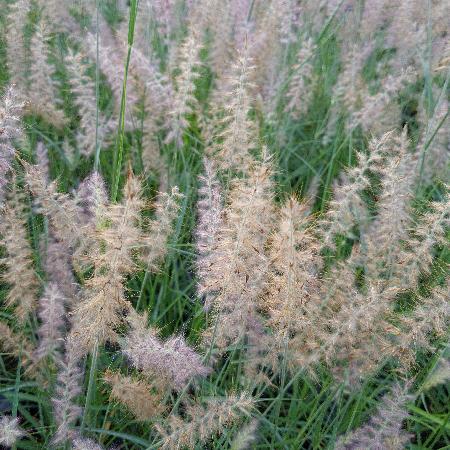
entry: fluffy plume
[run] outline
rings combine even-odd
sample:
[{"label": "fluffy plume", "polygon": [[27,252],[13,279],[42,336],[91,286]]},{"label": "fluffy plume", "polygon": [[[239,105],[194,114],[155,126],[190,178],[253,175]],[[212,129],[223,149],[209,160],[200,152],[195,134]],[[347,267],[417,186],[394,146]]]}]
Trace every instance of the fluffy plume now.
[{"label": "fluffy plume", "polygon": [[39,166],[33,166],[22,161],[25,169],[25,179],[30,190],[38,204],[40,212],[49,218],[54,236],[59,242],[63,242],[70,247],[74,245],[80,237],[79,214],[79,208],[71,197],[67,194],[59,193],[57,189],[57,183],[54,181],[49,184],[45,174]]},{"label": "fluffy plume", "polygon": [[133,366],[147,374],[156,374],[158,378],[166,380],[175,390],[181,390],[192,380],[198,377],[202,378],[209,374],[210,369],[203,365],[200,355],[187,345],[183,337],[172,337],[165,341],[159,339],[155,330],[146,328],[147,319],[145,315],[141,317],[136,314],[130,314],[131,329],[123,344],[123,352],[130,360]]},{"label": "fluffy plume", "polygon": [[108,197],[104,180],[98,172],[94,171],[80,183],[75,194],[76,203],[81,207],[81,211],[82,223],[85,224],[93,223],[104,214],[104,210],[108,203]]},{"label": "fluffy plume", "polygon": [[125,297],[124,283],[126,276],[138,270],[140,260],[150,270],[156,267],[156,262],[165,252],[165,241],[171,229],[172,220],[178,206],[173,196],[166,195],[161,203],[157,205],[157,218],[151,222],[147,234],[141,227],[141,213],[145,206],[145,202],[142,196],[140,180],[129,173],[124,189],[124,195],[121,203],[108,205],[96,219],[96,228],[86,232],[87,245],[87,259],[94,269],[92,277],[85,281],[84,299],[75,311],[73,333],[78,341],[78,348],[81,353],[91,351],[96,343],[101,344],[109,340],[116,341],[115,329],[123,319],[123,313],[129,310],[131,306]]},{"label": "fluffy plume", "polygon": [[169,238],[173,230],[173,223],[177,216],[180,206],[180,201],[183,196],[179,191],[177,187],[173,187],[171,193],[159,193],[154,204],[155,218],[148,223],[147,234],[141,238],[142,248],[141,260],[147,269],[155,271],[158,269],[158,265],[167,253],[167,246]]},{"label": "fluffy plume", "polygon": [[42,249],[42,259],[43,267],[46,273],[48,281],[57,285],[60,290],[62,295],[66,300],[68,304],[73,303],[77,297],[79,292],[79,287],[74,277],[72,263],[72,253],[70,248],[63,242],[58,242],[51,233],[47,240],[45,248]]},{"label": "fluffy plume", "polygon": [[19,426],[19,419],[8,416],[0,416],[0,443],[2,446],[11,447],[20,439],[26,434]]},{"label": "fluffy plume", "polygon": [[144,380],[135,378],[108,371],[103,376],[104,381],[111,386],[111,390],[110,399],[115,400],[125,405],[136,418],[141,421],[146,421],[151,420],[162,413],[165,409],[162,403],[162,394],[161,387],[150,384]]},{"label": "fluffy plume", "polygon": [[[362,48],[358,45],[354,44],[345,49],[342,64],[342,69],[333,88],[332,102],[330,108],[329,115],[325,131],[322,141],[326,145],[330,144],[333,140],[336,133],[338,121],[342,114],[342,110],[351,116],[361,104],[361,96],[364,86],[361,72],[368,55],[373,49],[373,45],[369,45]],[[353,130],[346,122],[347,129]]]},{"label": "fluffy plume", "polygon": [[429,208],[422,216],[418,224],[413,231],[413,235],[407,238],[405,245],[397,256],[399,264],[394,267],[394,273],[391,275],[396,278],[399,287],[409,288],[413,288],[418,285],[420,275],[429,273],[429,268],[433,259],[433,249],[435,245],[441,245],[445,246],[447,243],[445,236],[446,228],[450,223],[450,196],[447,189],[446,194],[442,201],[429,203]]},{"label": "fluffy plume", "polygon": [[257,435],[258,421],[254,418],[250,423],[242,427],[237,434],[231,443],[230,450],[243,450],[251,448],[251,445],[255,443],[257,439]]},{"label": "fluffy plume", "polygon": [[251,108],[251,102],[250,91],[251,83],[249,78],[252,70],[251,62],[246,48],[239,55],[233,66],[232,73],[230,77],[229,84],[226,89],[224,104],[225,113],[221,122],[224,130],[218,136],[222,141],[219,147],[219,152],[218,156],[221,162],[220,169],[237,169],[245,173],[251,163],[252,159],[249,151],[257,146],[255,142],[256,136],[255,124],[249,116]]},{"label": "fluffy plume", "polygon": [[13,140],[21,136],[20,117],[23,105],[19,103],[16,91],[12,86],[8,86],[0,102],[0,203],[3,199],[3,194],[4,188],[7,183],[7,174],[10,169],[10,165],[15,153],[15,149],[13,145]]},{"label": "fluffy plume", "polygon": [[12,355],[17,358],[22,358],[22,366],[29,366],[33,361],[32,355],[33,353],[33,346],[25,336],[21,332],[16,332],[12,329],[6,324],[0,321],[0,347],[6,352]]},{"label": "fluffy plume", "polygon": [[429,390],[435,387],[440,385],[445,384],[450,380],[450,361],[447,357],[447,359],[441,359],[436,367],[433,371],[428,377],[422,387],[423,391]]},{"label": "fluffy plume", "polygon": [[[429,182],[435,177],[444,176],[449,163],[450,128],[448,117],[449,111],[449,103],[443,92],[441,92],[435,105],[432,116],[426,122],[420,141],[417,148],[417,160],[418,165],[417,170],[421,178]],[[421,116],[425,115],[423,111],[423,104],[421,105]]]},{"label": "fluffy plume", "polygon": [[87,65],[83,60],[82,55],[78,54],[77,55],[70,51],[66,59],[66,65],[69,75],[69,81],[71,90],[75,97],[75,103],[78,108],[80,119],[77,135],[77,143],[79,150],[82,155],[89,156],[94,154],[96,150],[96,142],[100,146],[105,142],[106,136],[112,128],[112,123],[106,120],[101,111],[98,113],[98,127],[96,126],[97,120],[97,105],[95,89],[95,84],[86,73]]},{"label": "fluffy plume", "polygon": [[135,71],[138,73],[140,80],[145,80],[144,93],[144,112],[145,116],[143,121],[142,152],[143,165],[146,170],[154,170],[160,173],[164,171],[165,167],[164,159],[160,153],[160,145],[158,132],[162,127],[164,120],[168,117],[173,95],[173,86],[169,82],[166,76],[161,73],[158,67],[158,61],[151,60],[138,51],[133,52]]},{"label": "fluffy plume", "polygon": [[408,386],[395,385],[389,394],[386,394],[381,401],[376,413],[369,419],[368,423],[337,442],[336,450],[356,450],[360,449],[377,450],[383,450],[387,449],[396,450],[402,450],[406,444],[410,441],[411,436],[407,431],[403,429],[403,423],[408,416],[407,403],[413,400],[414,396],[408,394]]},{"label": "fluffy plume", "polygon": [[55,127],[60,128],[65,125],[67,120],[62,111],[58,107],[57,83],[53,78],[54,70],[48,61],[49,50],[48,41],[48,33],[42,21],[37,27],[31,41],[31,58],[34,63],[31,67],[30,80],[30,88],[27,95],[31,112],[39,115]]},{"label": "fluffy plume", "polygon": [[176,0],[155,0],[149,3],[149,10],[150,16],[154,21],[164,43],[167,45],[168,43],[175,25],[176,25],[176,13],[175,15]]},{"label": "fluffy plume", "polygon": [[199,176],[200,187],[198,191],[199,197],[197,205],[197,212],[198,216],[197,223],[196,238],[197,258],[196,263],[198,283],[198,292],[205,296],[205,306],[207,307],[210,303],[213,292],[209,292],[207,286],[208,273],[216,255],[215,251],[218,241],[219,235],[219,231],[222,225],[223,211],[221,187],[215,173],[215,169],[212,162],[206,158],[204,160],[204,175]]},{"label": "fluffy plume", "polygon": [[364,86],[362,78],[362,69],[368,57],[373,50],[373,44],[367,43],[363,46],[351,44],[344,50],[343,65],[342,70],[339,74],[338,79],[333,89],[333,101],[335,105],[343,104],[346,109],[349,113],[354,112],[360,104]]},{"label": "fluffy plume", "polygon": [[79,352],[75,349],[76,341],[70,339],[66,340],[64,361],[59,362],[60,368],[57,377],[57,382],[54,395],[52,399],[54,418],[57,426],[57,430],[51,441],[56,445],[69,441],[76,435],[76,431],[72,428],[81,416],[82,410],[76,403],[78,397],[82,391],[82,386],[84,375],[79,366],[79,360],[76,355]]},{"label": "fluffy plume", "polygon": [[246,45],[245,41],[247,37],[250,41],[249,45],[249,49],[252,61],[255,66],[251,74],[251,78],[258,92],[265,98],[268,91],[270,92],[273,81],[277,76],[277,72],[280,67],[280,57],[283,53],[283,34],[286,29],[284,25],[290,20],[286,18],[290,12],[291,2],[283,0],[281,1],[272,1],[263,8],[261,4],[256,16],[255,21],[254,29],[249,32],[241,33],[241,42],[238,42],[234,45],[239,49]]},{"label": "fluffy plume", "polygon": [[375,220],[371,223],[368,230],[363,232],[362,242],[367,246],[367,260],[366,264],[369,277],[375,278],[390,274],[396,261],[401,242],[406,239],[411,216],[410,202],[412,194],[412,187],[415,180],[415,175],[412,169],[412,161],[411,156],[408,152],[408,142],[406,127],[400,137],[395,136],[391,148],[392,155],[382,166],[379,171],[382,177],[382,190],[378,202],[378,213]]},{"label": "fluffy plume", "polygon": [[378,170],[383,160],[383,156],[386,151],[391,138],[391,133],[387,133],[380,139],[371,141],[368,154],[358,153],[358,164],[347,171],[346,180],[335,188],[333,198],[329,206],[325,221],[322,226],[324,229],[323,236],[326,245],[333,245],[333,239],[337,234],[348,235],[352,230],[352,228],[366,216],[365,207],[360,195],[363,190],[370,186],[369,173]]},{"label": "fluffy plume", "polygon": [[426,298],[418,297],[417,302],[417,307],[410,313],[401,317],[393,331],[395,338],[392,347],[392,351],[403,364],[407,367],[414,363],[415,352],[421,348],[435,350],[433,342],[436,337],[441,338],[445,336],[450,322],[450,285],[448,282],[444,287],[436,286]]},{"label": "fluffy plume", "polygon": [[347,381],[352,386],[357,386],[363,376],[376,370],[382,362],[389,357],[386,345],[391,328],[387,320],[393,306],[396,290],[384,289],[381,283],[369,284],[363,292],[359,291],[356,285],[354,270],[348,262],[348,266],[343,264],[331,275],[329,283],[325,284],[323,288],[323,299],[327,302],[323,309],[314,314],[313,321],[314,336],[306,341],[305,350],[307,363],[313,363],[322,358],[329,364],[336,377],[342,381]]},{"label": "fluffy plume", "polygon": [[41,321],[41,324],[38,330],[39,342],[35,354],[36,359],[39,360],[49,356],[57,360],[61,357],[60,353],[63,342],[64,319],[65,315],[65,299],[60,291],[58,286],[54,283],[50,283],[46,287],[43,295],[39,301],[39,305],[38,316]]},{"label": "fluffy plume", "polygon": [[[395,67],[403,67],[408,64],[412,64],[416,67],[420,67],[423,58],[429,58],[433,64],[442,53],[443,48],[448,40],[445,39],[446,21],[450,11],[448,3],[444,1],[438,1],[434,3],[432,8],[423,8],[423,4],[418,0],[414,0],[406,2],[399,1],[394,14],[390,15],[392,20],[387,30],[387,46],[392,47],[396,49],[396,56],[394,61]],[[429,47],[428,40],[433,44]]]},{"label": "fluffy plume", "polygon": [[397,74],[387,76],[382,82],[381,90],[377,93],[373,95],[364,92],[364,101],[359,109],[352,114],[348,124],[348,129],[350,130],[360,125],[365,132],[372,132],[372,134],[379,135],[383,134],[399,121],[400,114],[393,101],[397,98],[398,95],[405,85],[413,81],[415,77],[415,73],[410,67]]},{"label": "fluffy plume", "polygon": [[[291,197],[284,205],[280,211],[278,228],[271,240],[271,246],[270,257],[272,266],[267,293],[264,297],[264,305],[270,316],[269,324],[274,331],[273,340],[270,341],[270,346],[278,353],[285,353],[285,357],[289,358],[288,352],[297,353],[301,353],[303,349],[302,335],[310,332],[311,327],[309,310],[310,302],[317,303],[318,289],[317,271],[320,264],[319,249],[319,244],[311,232],[310,219],[306,217],[307,205],[299,203],[295,198]],[[300,351],[296,352],[296,346]],[[299,354],[295,359],[299,360]]]},{"label": "fluffy plume", "polygon": [[167,143],[173,142],[180,148],[183,144],[183,135],[189,124],[187,116],[193,113],[197,102],[194,95],[195,87],[195,81],[199,76],[198,68],[200,64],[200,54],[201,44],[195,33],[190,33],[181,47],[180,52],[180,62],[179,67],[180,73],[176,78],[176,89],[170,111],[169,116],[170,116],[169,131],[165,141]]},{"label": "fluffy plume", "polygon": [[43,142],[39,141],[36,146],[36,162],[40,169],[43,175],[47,181],[48,183],[50,180],[50,166],[47,147],[45,146]]},{"label": "fluffy plume", "polygon": [[268,262],[264,254],[264,250],[273,219],[271,170],[270,159],[266,158],[262,163],[255,163],[249,178],[236,181],[229,195],[229,203],[225,210],[224,224],[221,228],[212,264],[209,270],[205,287],[209,292],[218,292],[212,303],[214,322],[204,335],[205,343],[208,347],[213,344],[221,352],[225,351],[228,345],[236,345],[243,339],[247,339],[249,347],[255,350],[261,345],[262,330],[257,312],[257,301],[265,286]]},{"label": "fluffy plume", "polygon": [[[48,24],[54,31],[61,32],[80,33],[81,29],[79,25],[70,13],[71,3],[64,0],[38,0],[37,3],[42,9],[42,14]],[[82,1],[83,5],[85,6],[90,2]]]},{"label": "fluffy plume", "polygon": [[196,9],[209,15],[203,19],[209,26],[213,34],[210,53],[210,64],[216,75],[219,77],[223,76],[232,57],[233,41],[233,25],[232,2],[225,2],[218,0],[211,0],[210,4],[202,5]]},{"label": "fluffy plume", "polygon": [[13,180],[12,186],[12,190],[2,212],[2,219],[0,225],[0,232],[2,236],[1,243],[6,250],[7,256],[0,261],[6,270],[2,275],[3,281],[7,283],[10,288],[6,298],[6,304],[9,306],[15,306],[14,313],[18,319],[22,323],[27,319],[29,314],[35,309],[37,293],[39,286],[38,280],[33,267],[33,253],[27,235],[28,230],[26,213],[22,195],[19,191]]},{"label": "fluffy plume", "polygon": [[166,426],[158,425],[158,431],[162,438],[160,445],[160,449],[178,449],[184,447],[191,449],[195,448],[197,443],[205,444],[215,435],[223,431],[223,428],[231,425],[236,422],[244,415],[248,415],[249,411],[252,407],[252,402],[249,396],[245,394],[236,395],[232,394],[223,399],[217,398],[213,398],[206,401],[204,405],[197,403],[186,405],[186,420],[176,415],[169,415]]},{"label": "fluffy plume", "polygon": [[27,18],[30,8],[30,0],[19,0],[9,6],[9,11],[6,17],[6,32],[5,32],[7,51],[7,59],[6,64],[10,77],[11,84],[16,86],[20,94],[24,94],[26,87],[26,81],[27,55],[24,36],[24,28],[27,22]]},{"label": "fluffy plume", "polygon": [[296,58],[297,62],[293,68],[293,72],[286,95],[288,102],[286,106],[285,111],[289,113],[295,118],[297,118],[301,115],[306,113],[312,97],[313,95],[313,86],[311,86],[313,75],[313,67],[312,60],[316,47],[310,37],[304,43],[298,53]]},{"label": "fluffy plume", "polygon": [[103,447],[91,439],[82,437],[78,437],[72,441],[72,450],[103,450]]},{"label": "fluffy plume", "polygon": [[124,190],[124,198],[122,203],[109,205],[101,217],[97,217],[96,229],[91,232],[95,234],[89,238],[97,245],[92,245],[89,249],[88,259],[94,267],[93,277],[86,280],[82,303],[75,309],[74,327],[71,333],[77,340],[80,356],[92,350],[96,344],[101,344],[109,340],[116,340],[114,328],[122,321],[122,313],[131,307],[125,297],[125,289],[123,285],[126,276],[136,270],[137,266],[133,257],[135,249],[139,244],[141,232],[138,226],[141,211],[144,205],[141,195],[141,187],[138,179],[130,175]]},{"label": "fluffy plume", "polygon": [[[119,114],[123,86],[124,74],[124,62],[126,59],[126,46],[124,42],[114,36],[109,26],[104,20],[100,20],[99,28],[98,57],[97,56],[97,42],[96,35],[92,33],[88,34],[87,38],[83,40],[82,45],[86,47],[86,52],[92,61],[96,61],[101,71],[105,76],[113,92],[114,97],[115,115]],[[126,129],[134,129],[136,125],[133,116],[137,104],[141,96],[136,87],[133,74],[130,74],[127,84],[127,96],[126,100],[127,104],[125,121]]]}]

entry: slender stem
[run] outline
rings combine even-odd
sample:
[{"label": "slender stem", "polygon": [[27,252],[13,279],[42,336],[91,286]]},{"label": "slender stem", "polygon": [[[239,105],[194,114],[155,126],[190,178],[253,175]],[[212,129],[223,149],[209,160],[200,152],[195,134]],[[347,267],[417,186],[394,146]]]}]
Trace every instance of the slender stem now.
[{"label": "slender stem", "polygon": [[124,74],[121,100],[119,120],[119,124],[117,142],[116,151],[114,155],[113,175],[112,186],[111,199],[114,203],[117,199],[117,196],[122,163],[124,143],[125,121],[126,99],[126,90],[128,73],[131,56],[131,52],[133,44],[135,23],[137,12],[138,0],[131,0],[130,11],[128,34],[128,48]]},{"label": "slender stem", "polygon": [[99,0],[96,0],[96,60],[95,83],[96,107],[96,119],[95,142],[95,147],[96,149],[94,165],[94,171],[97,172],[99,168],[99,164],[100,150],[98,130],[99,126]]},{"label": "slender stem", "polygon": [[91,361],[89,376],[88,386],[86,395],[86,399],[84,411],[80,428],[81,433],[84,430],[89,411],[89,408],[92,398],[95,387],[95,373],[97,368],[98,354],[98,343],[96,340],[92,354]]}]

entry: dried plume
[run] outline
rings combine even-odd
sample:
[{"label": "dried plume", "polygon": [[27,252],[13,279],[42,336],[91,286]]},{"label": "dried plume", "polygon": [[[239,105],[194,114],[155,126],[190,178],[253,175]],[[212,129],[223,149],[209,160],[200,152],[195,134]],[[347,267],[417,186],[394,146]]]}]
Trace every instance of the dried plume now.
[{"label": "dried plume", "polygon": [[146,229],[146,234],[141,238],[142,248],[140,259],[147,269],[153,271],[157,271],[160,263],[168,251],[168,242],[173,230],[173,224],[178,214],[180,207],[180,201],[183,197],[177,187],[173,187],[170,193],[160,192],[155,199],[154,210],[154,218],[148,222]]},{"label": "dried plume", "polygon": [[182,336],[178,336],[172,337],[164,341],[158,338],[156,330],[146,327],[147,320],[146,316],[140,316],[133,312],[129,317],[131,328],[129,333],[125,339],[122,347],[124,353],[131,362],[134,367],[140,370],[146,375],[155,374],[157,378],[164,380],[174,389],[179,391],[186,387],[190,381],[196,378],[204,378],[210,373],[210,369],[203,364],[201,356],[189,347]]},{"label": "dried plume", "polygon": [[403,423],[408,416],[407,404],[413,400],[414,396],[408,394],[409,384],[399,385],[394,386],[391,392],[387,394],[382,398],[381,403],[376,412],[364,426],[344,437],[339,439],[336,446],[336,450],[356,450],[360,449],[379,450],[402,450],[411,438],[410,433],[403,429]]},{"label": "dried plume", "polygon": [[426,391],[432,389],[437,386],[447,384],[450,380],[450,360],[447,358],[442,358],[439,362],[436,367],[432,372],[427,378],[425,382],[422,386],[422,390]]},{"label": "dried plume", "polygon": [[393,332],[395,339],[393,339],[392,352],[398,359],[403,366],[407,368],[414,364],[416,351],[420,349],[424,349],[432,351],[436,350],[435,345],[436,339],[441,339],[445,337],[450,323],[450,284],[448,283],[443,287],[437,286],[432,289],[427,297],[417,296],[416,308],[411,312],[401,317],[397,323]]},{"label": "dried plume", "polygon": [[19,418],[15,417],[7,416],[0,416],[0,445],[4,446],[8,448],[13,447],[15,443],[23,437],[26,433],[19,427]]},{"label": "dried plume", "polygon": [[110,399],[117,401],[125,405],[130,412],[135,416],[137,420],[144,421],[149,421],[160,415],[165,409],[163,403],[163,392],[158,385],[148,383],[148,382],[142,379],[125,376],[116,372],[107,371],[103,376],[103,380],[111,386]]},{"label": "dried plume", "polygon": [[311,333],[311,303],[316,307],[319,291],[319,282],[317,274],[321,262],[319,254],[320,247],[317,239],[311,231],[311,220],[307,215],[308,206],[292,197],[285,202],[279,213],[278,228],[271,238],[269,255],[271,263],[271,269],[267,291],[263,300],[264,307],[269,315],[268,324],[273,331],[273,339],[269,344],[272,351],[272,364],[276,366],[277,354],[283,354],[288,361],[293,358],[299,363],[304,347],[304,336]]},{"label": "dried plume", "polygon": [[[427,182],[431,182],[434,177],[440,177],[444,178],[448,169],[450,161],[449,151],[450,141],[450,128],[448,116],[449,114],[449,103],[444,92],[441,92],[436,101],[431,117],[427,118],[425,113],[423,104],[420,105],[420,116],[425,123],[421,138],[418,144],[415,157],[417,158],[417,171],[420,177]],[[436,89],[433,89],[433,93],[437,95]]]},{"label": "dried plume", "polygon": [[31,67],[31,72],[29,78],[30,86],[27,93],[28,106],[31,112],[40,116],[49,123],[58,128],[63,128],[67,121],[62,110],[58,107],[59,103],[57,92],[58,90],[57,82],[53,79],[54,69],[51,65],[48,59],[50,51],[48,40],[50,39],[45,24],[41,22],[36,27],[35,32],[31,40],[31,60],[34,62]]},{"label": "dried plume", "polygon": [[[115,37],[105,20],[101,20],[99,26],[98,59],[97,58],[97,41],[95,33],[89,33],[86,39],[81,42],[84,47],[87,54],[92,61],[96,61],[102,73],[104,74],[113,93],[114,101],[114,114],[118,116],[120,109],[120,105],[122,93],[124,76],[124,62],[126,59],[126,47],[125,43]],[[136,89],[133,74],[130,73],[127,84],[127,89],[125,125],[127,130],[131,130],[135,128],[136,124],[133,115],[140,98],[140,94]]]},{"label": "dried plume", "polygon": [[48,183],[45,172],[38,166],[34,166],[22,161],[25,171],[25,180],[37,203],[38,211],[48,217],[52,228],[52,232],[55,238],[60,242],[64,242],[67,246],[72,247],[79,240],[81,232],[78,219],[80,211],[74,200],[67,194],[59,193],[56,181]]},{"label": "dried plume", "polygon": [[14,139],[21,137],[22,132],[20,124],[21,114],[23,106],[19,101],[17,93],[13,86],[8,86],[0,101],[0,203],[3,201],[4,189],[7,183],[7,175],[11,167],[10,165],[15,153],[15,149],[13,143]]},{"label": "dried plume", "polygon": [[74,195],[76,203],[81,209],[81,222],[85,225],[91,224],[95,225],[96,221],[101,218],[108,203],[108,195],[103,177],[98,172],[94,171],[80,183]]},{"label": "dried plume", "polygon": [[358,163],[355,167],[347,170],[346,179],[341,185],[336,186],[325,220],[322,225],[324,241],[326,245],[333,245],[334,238],[337,234],[348,235],[356,224],[366,217],[365,206],[361,198],[361,192],[370,186],[370,180],[368,176],[370,172],[377,172],[382,164],[384,155],[390,142],[392,133],[386,133],[383,137],[378,140],[372,140],[369,146],[369,151],[367,155],[363,153],[357,153]]},{"label": "dried plume", "polygon": [[80,153],[85,156],[89,156],[95,154],[97,142],[99,146],[106,142],[107,135],[112,129],[112,123],[106,119],[101,111],[98,113],[98,127],[96,126],[97,120],[97,111],[98,107],[96,97],[95,84],[86,73],[87,65],[84,61],[81,54],[74,54],[71,50],[65,60],[69,76],[69,81],[72,93],[73,93],[80,118],[80,122],[77,133],[77,143]]},{"label": "dried plume", "polygon": [[224,214],[224,222],[219,232],[219,237],[205,287],[208,291],[217,293],[212,301],[213,322],[204,334],[204,345],[209,347],[213,344],[219,353],[223,353],[229,345],[236,345],[243,340],[247,342],[249,349],[257,351],[263,340],[263,332],[257,310],[258,299],[265,287],[268,264],[265,249],[273,218],[271,168],[270,158],[266,157],[263,162],[255,162],[248,179],[236,180],[230,192],[228,202]]},{"label": "dried plume", "polygon": [[6,65],[10,78],[10,83],[15,86],[21,99],[24,100],[24,96],[27,85],[26,76],[28,56],[25,44],[24,29],[30,9],[31,3],[29,0],[18,0],[9,6],[9,10],[6,16],[6,33],[5,31],[7,56]]},{"label": "dried plume", "polygon": [[257,437],[258,422],[255,418],[251,422],[243,426],[238,432],[231,443],[230,450],[245,450],[251,448],[251,445],[256,443],[258,436]]},{"label": "dried plume", "polygon": [[399,263],[395,266],[392,275],[396,279],[398,286],[407,289],[413,289],[418,286],[419,276],[428,274],[433,260],[435,246],[440,245],[444,246],[447,245],[446,234],[446,230],[450,223],[450,208],[448,187],[446,187],[446,191],[442,200],[440,201],[431,202],[426,212],[420,217],[418,222],[406,240],[397,257]]},{"label": "dried plume", "polygon": [[198,191],[199,199],[197,203],[197,218],[196,241],[197,256],[196,263],[198,285],[197,289],[200,295],[204,296],[205,307],[207,308],[211,301],[211,296],[215,293],[207,290],[209,269],[214,263],[214,259],[217,255],[215,250],[218,243],[219,235],[223,220],[223,205],[221,187],[216,175],[213,162],[205,157],[204,162],[204,175],[199,176],[200,187]]},{"label": "dried plume", "polygon": [[64,242],[60,242],[50,233],[47,239],[46,246],[41,251],[41,259],[48,281],[57,285],[59,290],[69,306],[75,302],[79,293],[79,287],[73,272],[72,259],[72,250]]},{"label": "dried plume", "polygon": [[130,171],[124,189],[122,202],[106,206],[96,218],[96,227],[87,229],[84,238],[89,245],[84,247],[87,251],[86,257],[88,264],[93,267],[93,275],[85,281],[83,301],[75,310],[73,335],[77,338],[79,352],[84,353],[92,350],[96,344],[101,344],[109,340],[116,341],[115,328],[122,322],[124,312],[130,311],[131,305],[126,298],[124,283],[127,276],[136,271],[144,264],[148,270],[156,270],[156,264],[165,253],[165,243],[169,234],[172,230],[172,220],[178,208],[176,191],[171,195],[164,195],[161,202],[157,204],[157,218],[151,221],[147,230],[143,230],[141,214],[146,205],[142,196],[141,183]]},{"label": "dried plume", "polygon": [[39,283],[33,265],[33,252],[28,237],[28,227],[26,211],[24,203],[23,193],[19,192],[14,180],[6,203],[3,208],[0,226],[0,232],[2,237],[1,242],[6,251],[7,256],[0,261],[5,269],[1,279],[9,285],[9,291],[6,297],[6,306],[14,306],[14,314],[21,323],[25,322],[28,317],[34,310],[36,306],[36,300]]},{"label": "dried plume", "polygon": [[0,347],[6,352],[17,358],[21,358],[22,366],[27,367],[33,363],[32,355],[34,350],[33,345],[20,331],[17,332],[5,323],[0,321]]},{"label": "dried plume", "polygon": [[392,156],[388,157],[379,171],[382,178],[382,191],[378,200],[378,212],[376,218],[362,234],[363,245],[367,247],[367,257],[366,264],[368,277],[379,279],[390,275],[394,267],[401,244],[408,236],[408,231],[411,221],[411,209],[410,204],[415,177],[415,173],[412,169],[412,158],[408,150],[408,142],[406,126],[401,135],[393,137],[390,150]]},{"label": "dried plume", "polygon": [[39,301],[38,316],[41,322],[38,332],[39,339],[37,348],[35,352],[35,357],[38,361],[50,356],[57,362],[61,357],[61,351],[64,343],[65,313],[65,300],[57,284],[53,283],[48,283],[43,294]]},{"label": "dried plume", "polygon": [[73,441],[72,444],[72,450],[103,450],[104,448],[92,439],[77,436]]},{"label": "dried plume", "polygon": [[218,155],[221,169],[236,169],[245,173],[251,163],[252,158],[249,152],[256,147],[256,125],[250,117],[252,102],[250,91],[252,85],[250,81],[250,75],[253,68],[248,54],[248,50],[244,48],[235,61],[224,93],[225,97],[223,101],[224,107],[224,115],[220,122],[222,130],[217,137],[221,140]]},{"label": "dried plume", "polygon": [[195,80],[200,76],[198,69],[201,63],[200,58],[200,50],[202,46],[198,36],[192,31],[181,46],[180,51],[179,75],[175,79],[176,87],[169,115],[169,121],[168,125],[169,131],[164,142],[169,143],[174,142],[178,148],[183,145],[183,137],[185,130],[189,127],[188,116],[194,112],[197,102],[194,94],[195,90]]},{"label": "dried plume", "polygon": [[296,58],[297,62],[293,67],[293,72],[286,95],[288,102],[284,111],[290,113],[295,119],[306,113],[314,92],[312,84],[313,78],[313,67],[312,58],[316,49],[316,47],[311,38],[306,39],[298,53]]},{"label": "dried plume", "polygon": [[214,398],[206,400],[205,404],[195,403],[186,405],[185,419],[173,414],[168,417],[167,424],[157,426],[158,431],[161,436],[160,448],[165,450],[172,449],[179,449],[185,447],[192,449],[199,443],[204,445],[212,438],[219,433],[223,431],[223,428],[231,425],[239,421],[242,416],[248,415],[252,406],[252,400],[246,393],[241,394],[231,394],[224,398]]},{"label": "dried plume", "polygon": [[55,446],[72,440],[77,434],[73,427],[82,414],[82,408],[76,404],[78,398],[82,392],[82,386],[84,378],[84,374],[79,365],[80,361],[77,355],[78,351],[76,348],[77,343],[69,337],[66,341],[64,359],[59,362],[59,371],[57,377],[57,381],[54,395],[52,399],[54,417],[57,427],[56,433],[53,437],[52,441]]},{"label": "dried plume", "polygon": [[390,129],[392,129],[393,124],[399,123],[400,116],[400,112],[395,102],[402,89],[409,83],[413,81],[416,75],[411,67],[407,67],[398,74],[390,75],[383,79],[381,85],[381,90],[375,94],[371,95],[366,90],[363,94],[364,100],[360,106],[351,116],[346,128],[350,131],[360,125],[365,132],[370,132],[378,137]]}]

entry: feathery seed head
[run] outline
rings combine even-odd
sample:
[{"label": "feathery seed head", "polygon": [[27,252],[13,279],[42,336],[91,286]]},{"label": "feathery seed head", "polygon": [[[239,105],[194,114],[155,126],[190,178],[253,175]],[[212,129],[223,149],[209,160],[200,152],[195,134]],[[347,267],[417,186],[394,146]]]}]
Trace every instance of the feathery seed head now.
[{"label": "feathery seed head", "polygon": [[19,424],[19,418],[15,417],[15,418],[8,416],[0,416],[0,445],[7,447],[12,447],[19,439],[25,435],[24,431],[20,429]]}]

